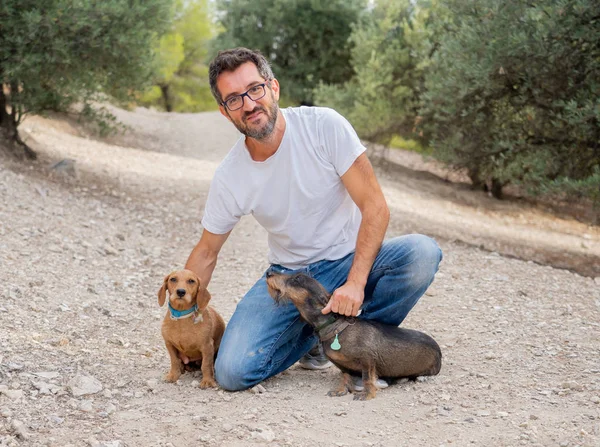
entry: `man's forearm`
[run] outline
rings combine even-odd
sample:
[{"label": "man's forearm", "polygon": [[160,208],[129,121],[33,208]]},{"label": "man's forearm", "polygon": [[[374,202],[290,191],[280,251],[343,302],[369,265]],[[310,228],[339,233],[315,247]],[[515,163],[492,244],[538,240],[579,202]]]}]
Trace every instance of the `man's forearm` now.
[{"label": "man's forearm", "polygon": [[367,207],[362,214],[362,221],[359,229],[355,253],[353,263],[348,276],[348,281],[353,281],[365,287],[371,268],[381,247],[389,221],[389,210],[384,200],[373,203]]},{"label": "man's forearm", "polygon": [[217,262],[218,252],[211,251],[210,249],[205,248],[198,244],[192,251],[186,263],[185,268],[190,270],[197,274],[205,286],[209,284],[215,267]]}]

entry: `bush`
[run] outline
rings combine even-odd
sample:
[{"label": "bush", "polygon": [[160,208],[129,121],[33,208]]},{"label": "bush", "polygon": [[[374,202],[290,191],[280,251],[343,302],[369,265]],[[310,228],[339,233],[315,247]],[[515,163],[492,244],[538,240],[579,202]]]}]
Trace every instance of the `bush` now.
[{"label": "bush", "polygon": [[45,110],[63,111],[76,102],[88,104],[106,93],[123,100],[131,96],[135,89],[150,81],[155,68],[153,64],[153,47],[160,34],[167,28],[170,20],[170,0],[106,0],[102,1],[48,0],[43,2],[32,0],[4,0],[0,5],[0,85],[0,137],[18,145],[31,157],[36,156],[19,138],[17,128],[26,113],[39,113]]},{"label": "bush", "polygon": [[352,77],[353,73],[350,63],[350,47],[348,40],[352,30],[352,26],[366,9],[367,0],[218,0],[219,17],[223,31],[213,44],[213,51],[239,46],[260,50],[271,63],[275,75],[282,85],[282,95],[297,103],[313,103],[312,91],[321,81],[328,84],[340,84]]},{"label": "bush", "polygon": [[532,4],[523,0],[512,1],[486,0],[474,3],[450,0],[439,6],[446,20],[436,23],[439,45],[428,73],[422,111],[422,129],[436,156],[456,166],[467,168],[475,185],[488,184],[496,196],[501,196],[503,186],[509,183],[521,184],[533,193],[564,193],[582,195],[598,201],[600,154],[600,19],[597,2],[590,0],[549,1]]},{"label": "bush", "polygon": [[372,141],[388,144],[394,135],[401,135],[411,138],[419,107],[419,98],[423,88],[424,76],[431,44],[429,25],[430,21],[430,10],[408,0],[387,0],[377,2],[376,7],[369,16],[356,25],[350,39],[353,45],[352,54],[352,66],[356,75],[342,86],[336,86],[321,84],[315,91],[315,99],[318,104],[333,107],[349,119],[361,137]]}]

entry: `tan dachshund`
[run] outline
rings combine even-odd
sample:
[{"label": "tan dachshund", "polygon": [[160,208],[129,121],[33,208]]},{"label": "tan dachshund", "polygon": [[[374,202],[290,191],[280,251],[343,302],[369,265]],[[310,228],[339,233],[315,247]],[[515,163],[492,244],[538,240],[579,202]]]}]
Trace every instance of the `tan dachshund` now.
[{"label": "tan dachshund", "polygon": [[160,306],[164,305],[166,298],[166,292],[169,291],[169,308],[162,323],[162,334],[165,344],[170,356],[171,366],[170,372],[166,375],[165,380],[169,382],[176,382],[184,371],[185,366],[192,362],[201,363],[202,379],[200,385],[203,389],[217,386],[214,376],[214,362],[225,327],[224,320],[212,307],[208,306],[211,296],[196,274],[189,270],[180,270],[171,273],[165,277],[164,282],[158,293],[158,302]]}]

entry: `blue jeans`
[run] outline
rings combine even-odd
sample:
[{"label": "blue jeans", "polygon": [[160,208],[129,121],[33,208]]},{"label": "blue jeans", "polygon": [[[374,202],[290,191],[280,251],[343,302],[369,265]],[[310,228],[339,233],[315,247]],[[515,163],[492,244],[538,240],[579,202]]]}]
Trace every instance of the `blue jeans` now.
[{"label": "blue jeans", "polygon": [[[318,339],[309,325],[300,320],[298,311],[292,303],[277,305],[268,293],[264,274],[238,304],[235,311],[227,325],[218,353],[215,365],[215,377],[222,388],[233,391],[247,389],[285,370],[295,363],[315,345]],[[370,272],[365,289],[365,297],[360,318],[398,326],[404,319],[432,282],[442,257],[442,252],[434,240],[425,236],[415,234],[398,237],[384,242]],[[354,252],[345,257],[334,261],[319,261],[299,270],[290,270],[274,264],[271,268],[284,273],[302,271],[317,279],[330,293],[345,283],[353,261]]]}]

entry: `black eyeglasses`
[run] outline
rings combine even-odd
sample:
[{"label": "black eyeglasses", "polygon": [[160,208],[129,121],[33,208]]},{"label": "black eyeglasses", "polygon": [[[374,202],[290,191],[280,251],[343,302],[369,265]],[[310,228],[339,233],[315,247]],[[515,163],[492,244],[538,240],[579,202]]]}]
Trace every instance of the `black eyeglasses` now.
[{"label": "black eyeglasses", "polygon": [[243,107],[244,101],[244,97],[246,96],[252,100],[256,101],[262,98],[266,95],[266,91],[265,86],[269,85],[269,81],[261,84],[255,85],[245,92],[239,95],[236,95],[231,97],[225,101],[221,104],[231,111],[237,110]]}]

